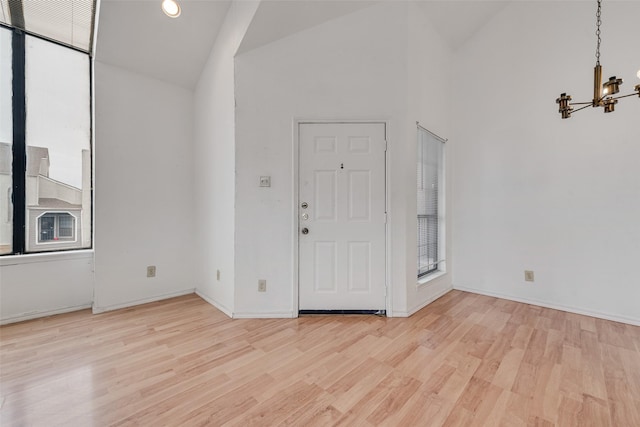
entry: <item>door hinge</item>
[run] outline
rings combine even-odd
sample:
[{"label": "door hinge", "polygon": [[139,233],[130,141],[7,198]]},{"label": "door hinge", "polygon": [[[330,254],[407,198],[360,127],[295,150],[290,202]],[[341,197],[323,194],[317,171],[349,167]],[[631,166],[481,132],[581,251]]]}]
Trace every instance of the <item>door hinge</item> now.
[{"label": "door hinge", "polygon": [[387,221],[387,216],[388,216],[386,212],[384,214],[384,222],[386,225]]},{"label": "door hinge", "polygon": [[386,139],[384,142],[384,151],[386,152],[388,149],[388,142]]}]

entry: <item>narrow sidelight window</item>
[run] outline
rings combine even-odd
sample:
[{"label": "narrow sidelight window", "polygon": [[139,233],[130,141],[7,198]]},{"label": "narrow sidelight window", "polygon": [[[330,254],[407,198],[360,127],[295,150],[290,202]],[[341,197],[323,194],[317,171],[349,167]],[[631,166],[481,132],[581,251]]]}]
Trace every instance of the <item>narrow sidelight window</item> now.
[{"label": "narrow sidelight window", "polygon": [[438,137],[425,129],[418,127],[417,180],[417,274],[419,278],[438,271],[444,271],[444,246],[442,236],[444,236],[444,140]]}]

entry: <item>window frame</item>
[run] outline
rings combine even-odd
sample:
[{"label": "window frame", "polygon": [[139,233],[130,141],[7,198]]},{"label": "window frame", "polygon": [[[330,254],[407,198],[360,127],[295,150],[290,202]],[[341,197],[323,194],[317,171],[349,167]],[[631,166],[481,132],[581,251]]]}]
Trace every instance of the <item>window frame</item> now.
[{"label": "window frame", "polygon": [[[13,140],[11,145],[12,149],[12,191],[11,198],[13,210],[11,215],[13,234],[11,251],[0,255],[0,257],[29,255],[92,250],[94,245],[93,236],[93,199],[93,163],[94,147],[93,126],[94,122],[93,107],[93,58],[92,54],[81,49],[14,27],[0,23],[0,28],[10,31],[11,35],[12,57],[12,86]],[[26,192],[27,180],[27,149],[26,128],[27,124],[26,101],[26,35],[81,53],[88,56],[89,90],[89,155],[90,183],[88,191],[90,192],[90,223],[88,229],[90,236],[89,246],[73,248],[58,248],[54,249],[46,248],[46,244],[61,243],[72,243],[78,241],[77,224],[80,219],[70,213],[74,220],[73,240],[66,239],[55,241],[40,241],[40,232],[39,215],[36,220],[36,235],[34,240],[37,246],[45,246],[40,249],[31,248],[27,251],[29,237],[27,223],[27,196]]]},{"label": "window frame", "polygon": [[[420,285],[446,273],[446,240],[445,242],[446,230],[446,143],[448,140],[423,127],[418,122],[417,127],[416,140],[417,148],[416,152],[418,161],[421,165],[422,151],[421,133],[425,134],[441,144],[441,150],[437,172],[438,176],[437,203],[437,212],[435,216],[437,221],[436,260],[428,270],[424,271],[420,271],[420,240],[417,236],[416,248],[417,256],[417,280]],[[432,218],[434,215],[418,215],[419,207],[418,194],[421,189],[419,184],[417,187],[417,198],[416,213],[417,219],[416,228],[416,237],[418,234],[419,227],[418,222],[422,218]]]}]

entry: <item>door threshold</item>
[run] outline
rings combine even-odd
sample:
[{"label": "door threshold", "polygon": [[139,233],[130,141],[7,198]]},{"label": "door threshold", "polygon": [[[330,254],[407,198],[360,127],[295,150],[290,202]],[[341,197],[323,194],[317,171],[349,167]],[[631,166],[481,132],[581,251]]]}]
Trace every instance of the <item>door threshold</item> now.
[{"label": "door threshold", "polygon": [[374,310],[299,310],[299,316],[310,315],[369,315],[386,316],[386,310],[378,310],[372,309]]}]

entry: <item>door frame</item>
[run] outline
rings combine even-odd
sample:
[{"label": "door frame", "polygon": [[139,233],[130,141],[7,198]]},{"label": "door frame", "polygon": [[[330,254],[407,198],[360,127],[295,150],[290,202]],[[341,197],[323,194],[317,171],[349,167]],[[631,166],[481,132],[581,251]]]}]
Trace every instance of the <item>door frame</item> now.
[{"label": "door frame", "polygon": [[299,309],[299,237],[300,233],[299,202],[299,152],[300,126],[304,124],[380,124],[384,125],[385,138],[387,145],[384,158],[385,190],[385,210],[387,214],[385,226],[385,305],[387,317],[392,317],[392,283],[390,275],[390,228],[391,213],[389,207],[389,181],[390,177],[389,170],[389,151],[391,143],[389,137],[390,124],[388,119],[316,119],[294,118],[292,125],[292,149],[292,174],[292,200],[293,228],[292,249],[294,261],[293,265],[292,313],[293,317],[298,317]]}]

